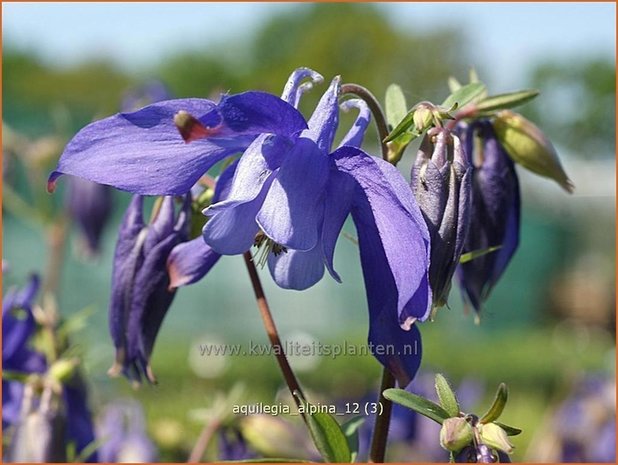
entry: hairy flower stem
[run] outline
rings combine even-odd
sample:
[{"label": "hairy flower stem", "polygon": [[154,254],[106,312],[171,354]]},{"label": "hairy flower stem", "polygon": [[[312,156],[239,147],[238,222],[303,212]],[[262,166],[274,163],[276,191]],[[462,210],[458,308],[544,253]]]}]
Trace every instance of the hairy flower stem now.
[{"label": "hairy flower stem", "polygon": [[[395,387],[395,379],[385,367],[383,370],[379,398],[378,400],[383,407],[382,414],[375,417],[374,427],[369,460],[374,463],[383,463],[384,461],[392,408],[392,403],[383,396],[384,390]],[[367,103],[376,123],[382,151],[382,158],[388,162],[388,154],[389,150],[387,145],[384,141],[387,137],[389,133],[384,113],[377,99],[368,89],[356,84],[344,84],[341,88],[341,94],[353,94],[359,97]]]},{"label": "hairy flower stem", "polygon": [[373,94],[366,88],[357,84],[350,83],[341,85],[341,95],[349,94],[353,94],[361,98],[368,106],[374,118],[378,131],[383,159],[388,161],[388,146],[384,141],[389,133],[384,113],[379,102]]},{"label": "hairy flower stem", "polygon": [[300,408],[301,402],[295,392],[299,393],[301,398],[305,398],[301,388],[285,354],[284,349],[261,284],[257,270],[250,252],[246,252],[243,256],[250,278],[254,291],[258,308],[260,312],[267,335],[289,390],[296,404]]},{"label": "hairy flower stem", "polygon": [[392,402],[388,400],[384,397],[383,392],[387,389],[395,387],[395,379],[391,373],[384,367],[382,375],[382,379],[380,389],[379,401],[383,407],[382,414],[376,414],[369,458],[369,461],[373,463],[384,463],[389,428],[392,408]]}]

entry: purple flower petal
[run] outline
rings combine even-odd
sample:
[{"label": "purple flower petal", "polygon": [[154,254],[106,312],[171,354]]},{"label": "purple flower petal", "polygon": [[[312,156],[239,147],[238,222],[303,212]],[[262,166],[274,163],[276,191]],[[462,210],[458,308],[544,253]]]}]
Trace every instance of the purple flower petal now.
[{"label": "purple flower petal", "polygon": [[340,147],[346,145],[360,148],[362,144],[366,130],[371,119],[371,113],[366,103],[360,99],[351,99],[343,102],[340,106],[344,111],[348,111],[354,108],[359,108],[359,114],[355,122],[352,127],[344,137],[339,145]]},{"label": "purple flower petal", "polygon": [[465,298],[478,311],[505,270],[517,248],[519,240],[520,206],[519,184],[513,162],[501,146],[495,135],[490,122],[482,121],[467,128],[464,134],[467,147],[471,150],[473,137],[476,130],[483,141],[483,156],[473,170],[471,185],[470,227],[466,239],[463,252],[467,252],[501,245],[499,250],[482,256],[460,266],[458,275]]},{"label": "purple flower petal", "polygon": [[323,216],[323,191],[328,178],[329,168],[329,162],[327,154],[321,151],[312,140],[300,137],[297,141],[292,150],[285,159],[272,183],[257,217],[257,222],[268,237],[277,243],[290,249],[307,250],[314,248],[318,241],[319,225]]},{"label": "purple flower petal", "polygon": [[290,250],[275,255],[271,253],[268,258],[268,266],[271,274],[275,282],[281,287],[285,289],[304,290],[312,286],[322,279],[324,272],[324,261],[321,248],[319,245],[308,251]]},{"label": "purple flower petal", "polygon": [[239,163],[240,159],[237,159],[224,169],[217,179],[216,182],[214,194],[212,200],[212,204],[217,203],[226,199],[231,191],[232,183],[235,173]]},{"label": "purple flower petal", "polygon": [[18,423],[20,418],[21,408],[24,389],[24,385],[20,382],[16,381],[7,381],[3,379],[2,382],[2,423],[4,432],[10,426]]},{"label": "purple flower petal", "polygon": [[148,254],[152,248],[172,233],[175,223],[175,213],[174,198],[170,196],[167,196],[163,198],[155,217],[148,227],[148,230],[143,249],[143,254]]},{"label": "purple flower petal", "polygon": [[422,357],[422,348],[420,332],[415,324],[407,331],[401,328],[395,314],[387,310],[376,314],[371,314],[368,341],[373,350],[373,354],[380,362],[385,367],[391,372],[398,382],[400,387],[405,388],[412,380],[419,369]]},{"label": "purple flower petal", "polygon": [[[114,256],[114,266],[112,270],[112,287],[110,300],[109,323],[111,336],[116,347],[123,347],[125,343],[125,321],[131,305],[131,291],[135,274],[144,259],[141,251],[146,235],[143,219],[143,197],[135,195],[132,199],[126,211],[120,228]],[[120,358],[125,358],[122,354]]]},{"label": "purple flower petal", "polygon": [[326,188],[326,193],[325,198],[328,199],[325,203],[324,218],[322,233],[322,245],[326,267],[331,275],[336,281],[341,282],[341,278],[335,270],[333,261],[335,248],[339,235],[351,208],[354,198],[357,193],[357,184],[351,176],[332,170]]},{"label": "purple flower petal", "polygon": [[273,172],[278,169],[291,147],[291,142],[284,138],[265,134],[258,137],[241,158],[235,171],[234,177],[226,195],[229,200],[224,200],[212,205],[205,210],[204,214],[211,217],[203,228],[204,239],[217,253],[229,255],[244,253],[253,245],[255,237],[259,229],[256,220],[256,216],[261,207],[268,190],[274,178]]},{"label": "purple flower petal", "polygon": [[[425,320],[429,315],[431,307],[431,292],[428,288],[427,274],[429,266],[429,235],[421,213],[414,200],[410,189],[397,169],[387,162],[368,155],[359,149],[345,146],[333,153],[339,171],[351,175],[360,186],[351,212],[359,235],[360,252],[371,314],[377,315],[387,306],[398,316],[400,324],[407,326],[412,319]],[[392,297],[396,302],[389,302]]]},{"label": "purple flower petal", "polygon": [[[153,104],[133,113],[121,113],[86,126],[68,144],[55,171],[49,177],[49,189],[53,190],[57,178],[62,174],[70,174],[139,194],[178,195],[188,192],[193,184],[211,167],[221,159],[245,149],[258,134],[266,132],[288,136],[298,133],[307,126],[303,118],[297,110],[277,97],[262,92],[249,92],[223,98],[219,106],[206,99],[178,99]],[[184,111],[197,117],[207,124],[214,123],[210,136],[190,143],[185,143],[174,122],[174,115],[180,111]]]},{"label": "purple flower petal", "polygon": [[[290,76],[284,88],[281,98],[296,108],[297,108],[302,94],[308,91],[312,88],[314,83],[320,83],[323,81],[323,77],[318,73],[308,68],[301,67],[296,69]],[[307,79],[311,80],[307,82],[302,82]]]},{"label": "purple flower petal", "polygon": [[339,108],[338,101],[340,89],[340,77],[336,76],[331,82],[329,87],[322,97],[308,122],[308,129],[302,132],[302,136],[310,139],[314,141],[322,152],[326,153],[330,152],[337,129],[339,118]]},{"label": "purple flower petal", "polygon": [[155,340],[163,320],[175,296],[175,291],[169,291],[169,278],[166,266],[167,259],[171,251],[182,239],[178,234],[174,233],[155,246],[145,258],[135,277],[132,299],[131,308],[125,328],[126,334],[126,357],[123,361],[126,375],[131,379],[141,380],[143,374],[151,383],[156,381],[150,368],[149,363]]},{"label": "purple flower petal", "polygon": [[213,251],[204,241],[203,237],[201,236],[187,242],[179,244],[172,250],[167,261],[167,266],[170,279],[170,288],[175,288],[191,284],[200,280],[217,262],[220,257],[220,255]]},{"label": "purple flower petal", "polygon": [[[254,200],[247,202],[226,201],[219,204],[221,207],[213,217],[209,219],[203,229],[203,239],[215,252],[224,255],[234,255],[243,253],[250,249],[254,242],[259,229],[255,218],[265,197],[267,188],[270,183],[267,183],[261,194]],[[204,213],[212,213],[211,207]]]}]

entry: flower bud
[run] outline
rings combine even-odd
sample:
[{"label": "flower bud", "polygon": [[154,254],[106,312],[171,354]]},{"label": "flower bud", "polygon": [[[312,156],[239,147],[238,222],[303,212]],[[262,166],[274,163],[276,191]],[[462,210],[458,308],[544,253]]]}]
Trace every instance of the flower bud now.
[{"label": "flower bud", "polygon": [[518,245],[520,221],[520,198],[518,178],[512,161],[497,139],[491,123],[487,120],[479,120],[469,125],[459,124],[456,129],[462,140],[473,164],[471,182],[470,225],[463,250],[464,253],[484,250],[494,247],[500,247],[496,251],[485,254],[461,265],[458,274],[465,301],[470,303],[478,313],[483,303],[505,270]]},{"label": "flower bud", "polygon": [[471,171],[467,156],[458,137],[446,130],[437,128],[428,132],[421,144],[412,172],[412,188],[430,233],[431,255],[429,278],[433,294],[433,306],[438,307],[446,304],[451,285],[451,279],[459,262],[469,224],[470,183]]},{"label": "flower bud", "polygon": [[519,114],[508,110],[498,113],[493,123],[496,135],[512,159],[534,173],[553,179],[569,193],[573,192],[574,186],[566,174],[562,166],[557,153],[551,142],[536,125]]},{"label": "flower bud", "polygon": [[472,442],[473,438],[473,430],[470,424],[463,417],[455,417],[444,420],[440,433],[440,443],[443,448],[456,453]]},{"label": "flower bud", "polygon": [[433,120],[433,107],[426,104],[419,104],[415,110],[413,115],[413,119],[414,127],[419,133],[423,131],[428,128]]},{"label": "flower bud", "polygon": [[156,381],[149,362],[156,337],[163,319],[175,296],[175,290],[169,290],[170,280],[167,269],[167,260],[173,248],[188,239],[188,219],[190,203],[188,195],[180,212],[176,217],[173,197],[165,197],[149,225],[143,222],[143,196],[134,196],[122,222],[116,247],[112,277],[112,295],[110,305],[110,329],[116,349],[116,361],[109,374],[113,376],[122,373],[135,383],[139,383],[144,375],[152,384]]},{"label": "flower bud", "polygon": [[481,439],[486,444],[491,447],[499,450],[508,454],[512,453],[513,449],[512,443],[510,442],[506,433],[501,427],[494,423],[489,423],[485,424],[479,425]]}]

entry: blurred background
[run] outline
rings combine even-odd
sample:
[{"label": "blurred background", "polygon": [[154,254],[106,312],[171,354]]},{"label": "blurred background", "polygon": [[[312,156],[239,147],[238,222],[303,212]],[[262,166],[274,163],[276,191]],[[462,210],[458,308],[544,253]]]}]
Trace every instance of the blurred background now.
[{"label": "blurred background", "polygon": [[[98,257],[84,259],[75,227],[63,247],[53,246],[59,228],[47,220],[63,210],[66,182],[62,180],[54,197],[45,194],[45,177],[68,139],[89,121],[118,112],[129,91],[154,80],[162,82],[174,97],[217,97],[221,92],[260,89],[279,94],[290,72],[301,65],[313,68],[330,80],[335,74],[366,86],[382,101],[386,87],[394,81],[403,88],[410,106],[421,100],[442,101],[448,94],[447,79],[452,75],[465,82],[472,67],[493,93],[537,87],[542,95],[521,110],[551,137],[577,190],[569,196],[555,184],[520,169],[523,218],[519,251],[487,304],[479,326],[463,308],[457,288],[451,293],[450,308],[440,311],[435,322],[423,324],[423,372],[442,372],[456,385],[473,380],[476,394],[471,410],[488,405],[499,382],[507,383],[512,394],[503,421],[525,429],[516,440],[515,460],[561,461],[556,419],[564,406],[589,379],[615,381],[615,5],[610,3],[520,4],[425,3],[413,4],[195,4],[53,4],[3,4],[3,291],[23,283],[30,272],[49,273],[44,277],[57,291],[58,308],[64,317],[88,313],[87,324],[72,336],[87,369],[93,411],[117,397],[136,399],[144,408],[149,436],[155,439],[161,460],[184,461],[203,425],[202,409],[212,405],[215,392],[224,392],[240,381],[251,387],[244,402],[270,401],[282,385],[274,357],[201,357],[199,344],[266,342],[241,257],[225,257],[202,282],[180,290],[159,334],[152,361],[160,385],[133,390],[123,379],[109,379],[105,373],[114,359],[107,324],[111,266],[118,225],[130,194],[113,191],[114,208]],[[362,343],[366,340],[367,310],[358,253],[353,242],[340,239],[335,258],[344,284],[326,277],[311,290],[301,293],[277,289],[266,272],[261,272],[268,297],[283,336],[291,340]],[[341,402],[376,394],[381,367],[372,357],[300,358],[291,360],[307,389],[324,402]],[[308,115],[325,85],[308,94],[300,108]],[[407,177],[416,147],[410,146],[400,168]],[[600,408],[613,413],[616,404],[612,386],[610,400]],[[432,459],[414,449],[402,458]],[[573,433],[579,441],[586,433],[582,426]],[[375,133],[367,137],[370,149]]]}]

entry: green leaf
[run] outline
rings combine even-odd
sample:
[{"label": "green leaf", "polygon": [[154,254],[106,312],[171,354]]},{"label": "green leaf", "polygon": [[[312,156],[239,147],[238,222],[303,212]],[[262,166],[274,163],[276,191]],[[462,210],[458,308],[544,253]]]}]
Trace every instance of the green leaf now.
[{"label": "green leaf", "polygon": [[506,93],[488,97],[476,104],[476,108],[478,112],[483,112],[483,113],[512,108],[519,106],[535,98],[540,92],[535,89],[531,89],[516,92]]},{"label": "green leaf", "polygon": [[461,108],[483,93],[486,89],[485,85],[479,82],[476,82],[465,85],[454,92],[440,105],[446,108],[450,108],[457,104],[457,108]]},{"label": "green leaf", "polygon": [[522,431],[521,429],[514,427],[495,421],[494,422],[495,424],[499,426],[505,431],[508,436],[514,436],[519,435]]},{"label": "green leaf", "polygon": [[350,449],[351,453],[351,462],[355,462],[358,454],[359,444],[359,439],[358,432],[361,425],[365,422],[365,418],[360,416],[352,418],[341,425],[341,428],[348,441],[348,445]]},{"label": "green leaf", "polygon": [[400,86],[396,84],[390,84],[386,91],[385,100],[385,110],[387,122],[392,129],[406,116],[407,110],[407,105],[405,96]]},{"label": "green leaf", "polygon": [[[331,463],[350,463],[352,460],[352,454],[348,443],[348,439],[333,416],[327,413],[319,412],[312,414],[309,412],[302,413],[307,423],[313,441],[324,460]],[[298,391],[294,391],[294,395],[300,400],[302,406],[307,410],[311,409],[311,404],[306,401]]]},{"label": "green leaf", "polygon": [[387,399],[413,410],[441,424],[446,419],[450,418],[450,415],[439,405],[429,400],[401,389],[392,388],[384,391],[383,395]]},{"label": "green leaf", "polygon": [[499,418],[503,411],[505,406],[508,399],[508,390],[506,384],[502,383],[499,386],[493,403],[489,410],[483,415],[479,421],[484,424],[492,422]]},{"label": "green leaf", "polygon": [[449,417],[455,417],[459,416],[460,410],[459,404],[453,391],[448,382],[443,375],[437,374],[435,378],[435,388],[442,407],[449,415]]},{"label": "green leaf", "polygon": [[400,136],[406,133],[413,125],[413,119],[415,110],[413,109],[408,112],[401,120],[384,140],[384,142],[390,142],[396,139]]},{"label": "green leaf", "polygon": [[485,249],[480,249],[468,252],[461,255],[459,260],[460,264],[466,263],[487,254],[498,250],[503,246],[495,246]]}]

